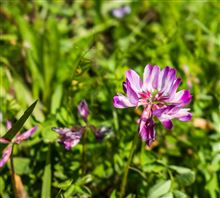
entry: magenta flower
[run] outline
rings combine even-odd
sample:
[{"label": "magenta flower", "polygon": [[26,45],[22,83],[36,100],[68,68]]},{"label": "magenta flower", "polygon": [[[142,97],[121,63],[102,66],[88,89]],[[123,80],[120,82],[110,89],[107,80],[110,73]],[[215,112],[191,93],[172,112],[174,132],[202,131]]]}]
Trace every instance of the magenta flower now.
[{"label": "magenta flower", "polygon": [[123,84],[124,91],[127,95],[127,97],[121,94],[119,94],[113,98],[113,103],[116,108],[122,108],[143,106],[144,108],[142,115],[139,122],[139,133],[142,139],[149,145],[155,140],[155,125],[153,117],[157,117],[166,129],[171,129],[173,126],[171,120],[175,118],[183,122],[191,120],[192,114],[189,112],[190,108],[183,108],[190,102],[192,97],[189,90],[182,90],[177,92],[177,88],[181,82],[181,78],[176,78],[176,70],[167,66],[162,70],[157,66],[153,66],[149,64],[144,69],[143,83],[142,81],[137,73],[133,70],[128,70],[126,73],[126,80]]},{"label": "magenta flower", "polygon": [[[20,144],[20,143],[28,138],[36,131],[37,127],[37,126],[34,127],[21,134],[20,133],[16,133],[18,134],[10,141],[4,138],[0,138],[0,143],[7,144],[9,145],[4,149],[3,153],[2,158],[0,161],[0,168],[3,167],[10,157],[10,156],[12,152],[12,148],[13,144]],[[12,126],[11,122],[9,121],[7,121],[6,129],[7,127],[8,131]]]},{"label": "magenta flower", "polygon": [[58,142],[64,145],[65,149],[69,150],[80,142],[81,139],[85,129],[85,127],[77,126],[76,126],[72,128],[52,128],[53,131],[57,132],[60,136]]},{"label": "magenta flower", "polygon": [[84,100],[80,101],[80,102],[77,108],[78,110],[78,112],[81,118],[86,122],[87,122],[87,120],[89,113],[89,109],[87,104],[85,100]]}]

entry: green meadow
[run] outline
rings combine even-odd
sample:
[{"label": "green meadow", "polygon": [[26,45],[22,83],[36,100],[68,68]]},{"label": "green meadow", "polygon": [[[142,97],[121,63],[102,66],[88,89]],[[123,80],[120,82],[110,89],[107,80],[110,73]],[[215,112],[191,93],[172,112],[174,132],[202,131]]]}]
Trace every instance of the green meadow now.
[{"label": "green meadow", "polygon": [[[4,166],[0,168],[0,197],[33,198],[151,198],[220,198],[220,11],[220,2],[213,0],[168,0],[164,1],[112,0],[1,0],[0,11],[0,137],[9,140],[7,144],[0,141],[0,161],[4,156],[4,151],[11,145],[14,151]],[[169,130],[163,127],[159,120],[155,119],[156,140],[149,147],[138,134],[138,124],[143,108],[139,107],[119,109],[113,106],[113,96],[123,92],[122,84],[125,80],[125,72],[133,68],[142,78],[146,64],[158,65],[162,70],[166,66],[176,69],[177,76],[183,78],[178,90],[189,89],[193,99],[187,106],[192,114],[192,120],[185,123],[173,118],[173,129]],[[60,135],[51,129],[55,127],[72,128],[76,126],[86,127],[84,135],[77,144],[67,151],[59,141]],[[79,115],[77,107],[81,100],[87,101],[89,112],[88,121],[84,121]],[[21,143],[16,143],[16,134],[26,131],[34,126],[38,127],[31,137]],[[93,126],[97,129],[106,129],[102,138],[97,140]],[[7,130],[6,125],[7,119],[13,123],[11,129]],[[113,11],[124,9],[120,16]]]}]

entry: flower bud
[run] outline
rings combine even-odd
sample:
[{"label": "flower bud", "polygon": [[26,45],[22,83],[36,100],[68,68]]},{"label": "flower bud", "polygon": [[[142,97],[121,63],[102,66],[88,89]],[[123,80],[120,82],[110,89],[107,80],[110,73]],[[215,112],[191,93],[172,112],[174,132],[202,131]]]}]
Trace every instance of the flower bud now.
[{"label": "flower bud", "polygon": [[89,109],[87,104],[85,100],[82,100],[79,104],[77,108],[78,108],[78,112],[81,118],[86,122],[87,122],[87,120],[89,113]]}]

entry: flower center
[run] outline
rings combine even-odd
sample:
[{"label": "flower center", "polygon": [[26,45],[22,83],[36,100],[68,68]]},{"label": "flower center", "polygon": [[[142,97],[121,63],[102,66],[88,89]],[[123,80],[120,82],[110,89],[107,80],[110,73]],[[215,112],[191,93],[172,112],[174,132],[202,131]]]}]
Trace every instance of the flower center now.
[{"label": "flower center", "polygon": [[167,97],[163,97],[163,93],[161,93],[157,90],[156,90],[152,92],[148,91],[144,92],[144,91],[140,93],[139,94],[138,106],[144,106],[144,108],[150,107],[151,110],[154,110],[159,108],[166,107],[168,104],[163,100]]},{"label": "flower center", "polygon": [[147,105],[157,104],[158,103],[157,98],[156,96],[158,95],[158,91],[156,90],[153,92],[148,91],[139,93],[139,104],[144,105],[144,106]]}]

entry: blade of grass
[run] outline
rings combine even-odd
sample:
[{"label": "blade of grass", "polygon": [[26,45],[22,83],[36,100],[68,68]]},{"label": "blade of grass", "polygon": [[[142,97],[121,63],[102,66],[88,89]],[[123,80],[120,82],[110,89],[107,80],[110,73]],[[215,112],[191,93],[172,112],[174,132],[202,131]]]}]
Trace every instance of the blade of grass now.
[{"label": "blade of grass", "polygon": [[51,149],[49,144],[47,156],[45,169],[44,170],[43,181],[41,194],[41,198],[50,198],[51,196],[51,162],[50,158],[51,154]]},{"label": "blade of grass", "polygon": [[[13,140],[12,139],[20,130],[23,126],[26,121],[29,117],[33,111],[36,105],[38,100],[36,100],[32,105],[28,107],[28,108],[21,117],[12,127],[3,137],[4,138],[9,140]],[[8,145],[6,144],[0,144],[0,152],[4,151],[2,150]]]}]

